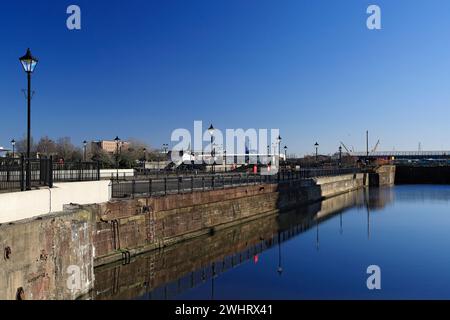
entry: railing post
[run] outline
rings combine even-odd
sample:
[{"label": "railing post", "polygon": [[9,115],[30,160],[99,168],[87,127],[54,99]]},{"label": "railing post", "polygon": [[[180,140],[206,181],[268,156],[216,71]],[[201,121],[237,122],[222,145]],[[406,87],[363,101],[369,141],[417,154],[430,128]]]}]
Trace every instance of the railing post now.
[{"label": "railing post", "polygon": [[194,191],[194,178],[195,177],[191,176],[191,193],[195,192]]},{"label": "railing post", "polygon": [[101,177],[100,176],[100,162],[98,161],[96,162],[97,166],[96,168],[97,174],[97,181],[99,181]]},{"label": "railing post", "polygon": [[205,191],[205,178],[206,177],[202,176],[202,190]]},{"label": "railing post", "polygon": [[178,177],[178,194],[180,194],[182,179],[182,177]]},{"label": "railing post", "polygon": [[164,180],[164,195],[167,195],[167,177],[165,177]]},{"label": "railing post", "polygon": [[212,179],[212,190],[216,189],[215,188],[215,177],[213,174]]},{"label": "railing post", "polygon": [[131,194],[132,198],[134,198],[135,192],[136,191],[135,188],[135,184],[136,182],[134,178],[132,181],[132,187]]},{"label": "railing post", "polygon": [[78,181],[82,181],[82,163],[80,159],[79,163],[78,174]]},{"label": "railing post", "polygon": [[21,191],[25,191],[24,180],[24,157],[25,156],[21,155],[20,162],[21,163],[20,168],[20,183]]},{"label": "railing post", "polygon": [[48,184],[49,188],[53,188],[53,156],[50,156],[49,160],[48,161]]},{"label": "railing post", "polygon": [[151,198],[152,190],[152,179],[149,179],[149,187],[148,192],[149,190],[149,195]]}]

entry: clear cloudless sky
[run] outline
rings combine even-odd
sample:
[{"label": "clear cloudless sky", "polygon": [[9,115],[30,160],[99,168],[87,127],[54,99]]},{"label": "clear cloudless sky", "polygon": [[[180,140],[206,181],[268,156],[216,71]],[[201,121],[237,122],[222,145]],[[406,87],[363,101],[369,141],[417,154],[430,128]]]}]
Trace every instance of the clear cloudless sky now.
[{"label": "clear cloudless sky", "polygon": [[[290,153],[312,153],[317,140],[323,153],[336,152],[340,140],[362,152],[365,148],[365,130],[370,130],[371,146],[380,138],[382,150],[417,150],[420,141],[424,150],[450,150],[450,0],[348,0],[344,1],[318,0],[127,0],[21,1],[2,1],[0,9],[0,144],[8,148],[11,138],[21,139],[26,134],[26,101],[21,90],[26,87],[26,77],[17,59],[30,47],[40,61],[33,76],[32,133],[35,139],[47,135],[53,138],[68,136],[78,145],[85,139],[137,138],[157,147],[170,141],[171,131],[177,128],[193,129],[193,120],[203,120],[205,128],[212,122],[216,128],[279,128]],[[66,27],[66,9],[71,4],[80,5],[82,14],[82,30],[70,32]],[[382,31],[371,31],[366,28],[367,8],[371,4],[380,5],[382,12]]]}]

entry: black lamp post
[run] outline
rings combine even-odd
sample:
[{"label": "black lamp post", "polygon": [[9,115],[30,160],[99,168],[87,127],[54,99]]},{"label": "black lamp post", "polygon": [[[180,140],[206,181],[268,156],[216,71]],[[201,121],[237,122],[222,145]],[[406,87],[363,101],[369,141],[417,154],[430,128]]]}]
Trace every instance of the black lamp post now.
[{"label": "black lamp post", "polygon": [[117,182],[119,179],[119,145],[121,140],[120,139],[117,135],[116,138],[114,140],[116,144],[116,176]]},{"label": "black lamp post", "polygon": [[26,173],[26,189],[31,191],[31,166],[30,161],[31,139],[31,74],[33,73],[36,66],[38,62],[38,59],[32,56],[30,49],[28,49],[25,55],[19,59],[22,65],[24,70],[27,74],[28,85],[27,98],[27,150]]},{"label": "black lamp post", "polygon": [[145,147],[142,149],[143,153],[143,171],[145,171],[145,166],[147,159],[147,152],[146,154],[147,149]]},{"label": "black lamp post", "polygon": [[83,159],[86,163],[87,155],[87,142],[85,139],[83,142]]},{"label": "black lamp post", "polygon": [[[169,145],[165,143],[164,145],[163,143],[163,148],[165,157],[164,161],[167,161],[168,149]],[[165,172],[165,167],[164,170]]]},{"label": "black lamp post", "polygon": [[12,149],[12,157],[14,160],[15,156],[15,146],[16,142],[13,138],[11,141]]},{"label": "black lamp post", "polygon": [[212,159],[211,168],[211,173],[214,173],[214,155],[215,151],[213,146],[214,136],[214,130],[215,130],[212,123],[208,129],[209,134],[210,132],[211,138],[211,161]]},{"label": "black lamp post", "polygon": [[316,154],[315,153],[316,162],[317,164],[318,160],[318,149],[319,145],[317,141],[314,145],[315,146],[315,150]]},{"label": "black lamp post", "polygon": [[342,146],[339,146],[339,165],[341,168],[342,164]]},{"label": "black lamp post", "polygon": [[276,140],[278,144],[278,157],[280,160],[281,156],[281,143],[282,139],[280,135],[276,138],[278,139]]},{"label": "black lamp post", "polygon": [[284,160],[285,166],[285,170],[287,167],[287,151],[288,147],[286,146],[284,146],[284,153],[285,157]]}]

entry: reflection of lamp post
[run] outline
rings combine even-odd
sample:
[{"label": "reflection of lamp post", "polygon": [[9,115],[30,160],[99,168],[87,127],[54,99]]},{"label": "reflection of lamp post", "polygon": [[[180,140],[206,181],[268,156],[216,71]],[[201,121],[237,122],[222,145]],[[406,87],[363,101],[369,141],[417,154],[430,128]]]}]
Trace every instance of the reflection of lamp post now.
[{"label": "reflection of lamp post", "polygon": [[214,128],[212,123],[208,129],[209,134],[210,132],[211,138],[211,160],[213,161],[211,165],[211,173],[214,173],[214,153],[215,151],[213,146],[214,134],[215,129]]},{"label": "reflection of lamp post", "polygon": [[340,214],[340,232],[341,236],[343,234],[343,230],[342,215],[342,211]]},{"label": "reflection of lamp post", "polygon": [[317,141],[314,145],[315,147],[315,152],[316,154],[315,153],[316,160],[316,164],[318,161],[318,149],[319,145]]},{"label": "reflection of lamp post", "polygon": [[121,140],[120,139],[117,135],[116,138],[114,140],[116,144],[116,179],[119,180],[119,145]]},{"label": "reflection of lamp post", "polygon": [[30,49],[28,49],[25,55],[19,59],[22,65],[24,70],[27,74],[28,85],[27,98],[27,153],[26,172],[27,170],[26,177],[26,189],[31,191],[31,165],[30,161],[31,139],[31,76],[39,60],[32,56]]},{"label": "reflection of lamp post", "polygon": [[16,142],[13,138],[11,141],[12,149],[12,157],[14,160],[15,156],[15,146]]},{"label": "reflection of lamp post", "polygon": [[320,245],[319,238],[319,222],[317,218],[316,225],[316,248],[318,252],[319,248],[319,243]]},{"label": "reflection of lamp post", "polygon": [[85,139],[83,142],[83,151],[84,149],[83,157],[83,161],[87,162],[86,161],[86,154],[87,142]]},{"label": "reflection of lamp post", "polygon": [[211,300],[214,300],[214,288],[215,290],[214,284],[216,275],[215,266],[215,262],[213,262],[212,265],[212,283]]},{"label": "reflection of lamp post", "polygon": [[278,245],[279,251],[278,249],[279,260],[277,272],[278,272],[278,273],[280,277],[283,271],[283,269],[281,263],[281,242],[280,231],[278,231]]}]

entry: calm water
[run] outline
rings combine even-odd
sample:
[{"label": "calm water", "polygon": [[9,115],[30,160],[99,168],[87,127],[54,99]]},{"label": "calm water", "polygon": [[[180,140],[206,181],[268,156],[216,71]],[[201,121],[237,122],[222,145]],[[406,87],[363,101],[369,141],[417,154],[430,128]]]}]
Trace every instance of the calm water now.
[{"label": "calm water", "polygon": [[[282,214],[277,217],[269,217],[219,232],[212,236],[194,240],[177,246],[165,251],[151,253],[133,260],[131,264],[110,266],[96,271],[96,299],[367,299],[450,298],[450,186],[423,186],[397,186],[392,188],[363,190],[344,195],[304,208]],[[369,291],[366,286],[367,275],[366,270],[369,265],[378,265],[381,269],[381,290]]]}]

